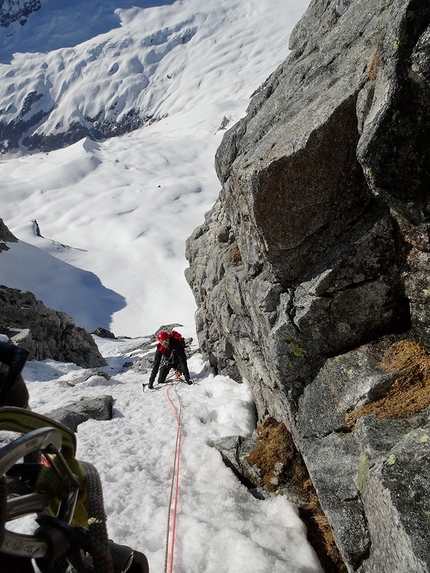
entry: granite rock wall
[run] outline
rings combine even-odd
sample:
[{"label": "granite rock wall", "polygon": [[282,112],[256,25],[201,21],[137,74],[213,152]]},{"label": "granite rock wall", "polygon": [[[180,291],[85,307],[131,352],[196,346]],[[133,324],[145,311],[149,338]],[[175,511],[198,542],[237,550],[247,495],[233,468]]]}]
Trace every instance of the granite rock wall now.
[{"label": "granite rock wall", "polygon": [[[430,571],[427,532],[430,524],[424,499],[428,493],[428,401],[419,389],[402,397],[416,405],[399,412],[390,406],[395,387],[406,377],[407,365],[399,359],[415,344],[407,359],[417,368],[408,384],[427,388],[426,358],[430,345],[429,286],[430,160],[430,6],[425,0],[337,0],[314,0],[290,37],[290,55],[253,95],[246,116],[225,134],[214,163],[223,189],[204,222],[187,241],[187,279],[197,301],[196,324],[200,346],[215,369],[251,384],[260,420],[269,415],[288,426],[305,461],[348,571],[364,573]],[[364,412],[348,424],[348,417],[368,403],[377,406],[382,399],[385,406]],[[384,361],[393,348],[400,362],[387,370]]]}]

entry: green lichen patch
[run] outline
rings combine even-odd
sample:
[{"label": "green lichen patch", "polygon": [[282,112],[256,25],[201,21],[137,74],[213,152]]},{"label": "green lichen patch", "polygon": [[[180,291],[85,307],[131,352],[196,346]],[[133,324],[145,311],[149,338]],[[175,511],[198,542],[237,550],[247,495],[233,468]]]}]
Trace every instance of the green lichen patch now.
[{"label": "green lichen patch", "polygon": [[293,342],[291,342],[287,345],[289,350],[294,356],[298,357],[302,357],[306,354],[306,350],[300,347],[297,343]]},{"label": "green lichen patch", "polygon": [[357,483],[357,488],[359,492],[363,495],[365,492],[370,465],[369,459],[366,454],[362,454],[360,458],[358,470]]}]

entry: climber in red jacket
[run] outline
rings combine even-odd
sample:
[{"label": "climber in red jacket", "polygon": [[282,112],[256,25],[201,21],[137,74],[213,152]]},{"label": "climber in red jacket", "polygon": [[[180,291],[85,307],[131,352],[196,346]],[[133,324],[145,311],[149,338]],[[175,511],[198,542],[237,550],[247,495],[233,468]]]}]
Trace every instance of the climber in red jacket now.
[{"label": "climber in red jacket", "polygon": [[172,368],[180,372],[184,376],[185,380],[188,384],[192,383],[190,378],[184,346],[182,337],[174,331],[169,334],[164,331],[160,331],[157,336],[158,342],[155,354],[154,362],[148,386],[152,390],[154,381],[159,370],[158,383],[164,383],[169,372]]}]

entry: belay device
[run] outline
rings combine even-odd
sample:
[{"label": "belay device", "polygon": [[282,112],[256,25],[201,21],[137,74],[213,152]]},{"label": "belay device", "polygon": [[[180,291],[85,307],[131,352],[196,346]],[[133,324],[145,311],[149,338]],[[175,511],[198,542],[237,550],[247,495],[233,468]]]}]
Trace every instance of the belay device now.
[{"label": "belay device", "polygon": [[[33,570],[32,559],[43,573],[149,573],[146,556],[128,547],[116,544],[108,539],[100,479],[97,470],[90,463],[76,461],[76,436],[71,430],[49,418],[20,408],[4,407],[0,409],[0,431],[16,432],[22,435],[0,448],[0,569],[5,572],[2,564],[9,564],[9,570],[19,571],[20,564],[16,568],[13,563],[28,563],[28,572]],[[38,526],[31,535],[8,530],[10,522],[28,515],[34,515]]]}]

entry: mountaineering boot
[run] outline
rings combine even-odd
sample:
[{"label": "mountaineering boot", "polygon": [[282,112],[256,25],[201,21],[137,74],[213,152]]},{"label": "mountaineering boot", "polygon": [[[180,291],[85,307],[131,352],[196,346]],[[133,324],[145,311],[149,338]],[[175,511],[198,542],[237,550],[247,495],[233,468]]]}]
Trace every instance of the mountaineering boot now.
[{"label": "mountaineering boot", "polygon": [[149,390],[150,389],[153,389],[153,382],[150,381],[148,385]]},{"label": "mountaineering boot", "polygon": [[142,553],[135,551],[134,552],[133,560],[130,566],[126,573],[149,573],[149,565],[146,556]]}]

